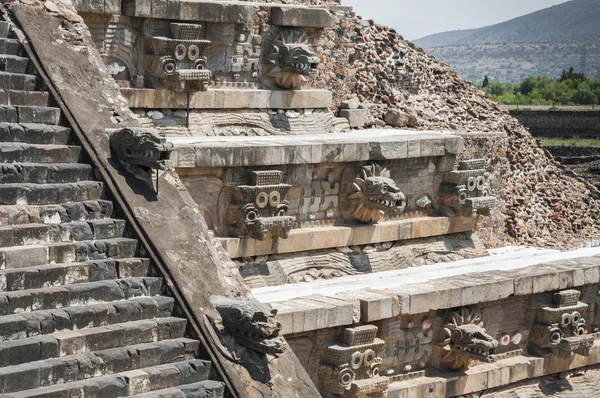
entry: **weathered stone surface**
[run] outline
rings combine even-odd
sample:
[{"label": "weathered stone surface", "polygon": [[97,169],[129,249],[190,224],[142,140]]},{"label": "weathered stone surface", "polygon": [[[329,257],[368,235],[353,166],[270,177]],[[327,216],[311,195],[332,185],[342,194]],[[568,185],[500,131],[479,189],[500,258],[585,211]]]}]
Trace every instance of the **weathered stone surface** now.
[{"label": "weathered stone surface", "polygon": [[[160,172],[158,178],[159,192],[126,174],[117,164],[107,161],[110,157],[108,137],[104,130],[126,120],[134,124],[132,115],[122,102],[111,100],[120,96],[100,58],[78,51],[81,45],[94,46],[88,39],[81,36],[65,44],[61,54],[57,54],[52,43],[63,36],[60,32],[63,21],[25,5],[13,7],[17,17],[27,21],[25,29],[42,63],[56,65],[50,76],[76,120],[81,120],[80,126],[85,126],[83,133],[99,157],[99,165],[105,174],[118,188],[118,193],[127,203],[135,218],[131,217],[132,222],[143,231],[145,237],[162,247],[155,247],[161,258],[161,266],[167,267],[179,293],[195,306],[190,307],[201,331],[207,327],[202,320],[204,313],[212,308],[209,292],[213,291],[233,298],[247,293],[239,278],[232,272],[230,264],[223,259],[222,252],[217,250],[208,234],[205,223],[188,193],[172,171]],[[218,351],[211,352],[227,376],[229,386],[242,396],[266,395],[274,393],[283,396],[298,394],[309,397],[318,396],[317,390],[293,354],[287,350],[277,361],[269,365],[270,378],[264,382],[254,381],[246,369],[224,359]],[[180,4],[183,19],[208,20],[212,12],[221,21],[224,8],[231,4],[207,3],[207,7],[200,7],[194,2],[194,13],[184,3]],[[111,364],[107,369],[112,372],[119,372],[133,359],[127,352],[105,352],[100,359]],[[177,344],[159,350],[159,358],[170,358],[186,355],[185,348]],[[81,71],[79,82],[85,86],[86,95],[83,99],[80,94],[82,89],[62,73],[74,69]],[[154,367],[156,357],[149,348],[139,350],[140,363]],[[142,286],[132,283],[122,285],[124,295],[135,296]],[[239,12],[250,7],[233,5],[228,10],[239,16]],[[158,294],[160,287],[153,284],[147,287],[152,294]],[[204,276],[201,278],[189,278],[194,274]],[[164,239],[165,234],[171,237],[168,241]],[[191,349],[198,350],[197,342]],[[142,356],[149,355],[147,363]],[[84,83],[94,81],[93,85]],[[110,104],[105,98],[111,98]]]},{"label": "weathered stone surface", "polygon": [[347,119],[350,126],[354,128],[359,127],[364,127],[366,122],[366,109],[342,109],[339,116]]},{"label": "weathered stone surface", "polygon": [[393,110],[388,111],[385,117],[385,122],[390,125],[396,127],[417,127],[417,120],[414,116],[396,109],[391,109]]},{"label": "weathered stone surface", "polygon": [[271,14],[272,24],[283,26],[306,27],[312,27],[325,28],[334,26],[334,20],[328,10],[323,8],[272,7],[271,10]]}]

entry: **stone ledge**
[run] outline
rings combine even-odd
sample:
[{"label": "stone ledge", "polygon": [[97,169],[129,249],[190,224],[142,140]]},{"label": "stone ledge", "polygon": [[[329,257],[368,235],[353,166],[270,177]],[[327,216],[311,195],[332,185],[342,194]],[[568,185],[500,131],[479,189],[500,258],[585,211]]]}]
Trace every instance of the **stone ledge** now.
[{"label": "stone ledge", "polygon": [[116,15],[121,14],[122,0],[72,0],[73,7],[79,12],[107,15]]},{"label": "stone ledge", "polygon": [[272,23],[274,25],[300,27],[310,27],[321,28],[332,27],[336,24],[331,14],[326,9],[320,8],[308,8],[286,7],[277,6],[279,7],[273,7],[271,11]]},{"label": "stone ledge", "polygon": [[[230,89],[210,89],[206,92],[191,92],[189,109],[312,109],[329,108],[332,104],[332,93],[327,90],[288,90]],[[158,109],[188,109],[186,93],[167,90],[141,89],[124,88],[120,91],[127,100],[131,108]]]},{"label": "stone ledge", "polygon": [[[286,26],[295,26],[325,28],[333,26],[334,22],[327,9],[323,7],[300,5],[284,5],[272,3],[237,1],[185,0],[122,0],[122,6],[123,14],[128,16],[149,18],[222,23],[251,24],[253,19],[253,14],[256,7],[277,9],[282,10],[275,13],[274,24]],[[120,0],[80,0],[78,11],[109,14],[101,11],[105,1],[110,2]],[[120,8],[115,14],[121,14]]]},{"label": "stone ledge", "polygon": [[506,359],[493,363],[474,366],[460,373],[449,373],[436,377],[423,377],[390,384],[387,398],[428,397],[436,398],[443,397],[452,397],[475,393],[485,390],[510,385],[528,379],[536,378],[594,365],[600,363],[600,341],[596,340],[592,346],[590,356],[584,357],[576,354],[572,360],[567,360],[552,356],[545,358],[531,357],[522,355]]},{"label": "stone ledge", "polygon": [[169,141],[175,144],[173,163],[176,168],[267,166],[290,164],[309,164],[350,162],[374,160],[418,158],[460,154],[463,150],[463,139],[449,132],[397,130],[391,129],[370,129],[338,133],[284,136],[250,137],[168,137]]},{"label": "stone ledge", "polygon": [[426,217],[384,222],[370,225],[342,226],[334,226],[299,229],[292,230],[289,237],[285,239],[259,241],[251,239],[227,238],[216,238],[232,258],[300,252],[350,246],[354,246],[430,237],[463,232],[472,231],[474,219],[465,217]]},{"label": "stone ledge", "polygon": [[[511,296],[523,296],[535,293],[549,292],[600,283],[600,249],[594,248],[568,253],[562,253],[549,250],[536,253],[534,249],[520,250],[521,256],[509,256],[501,261],[495,256],[416,268],[340,278],[333,284],[329,281],[253,289],[253,293],[260,301],[272,303],[273,308],[278,308],[282,321],[284,334],[298,333],[320,329],[317,325],[328,327],[343,326],[330,322],[330,304],[318,304],[315,298],[341,300],[345,305],[352,304],[354,311],[352,321],[346,316],[347,325],[351,325],[357,318],[362,322],[372,322],[399,316],[422,314],[435,310],[452,308],[505,299]],[[305,300],[307,295],[316,303],[312,306],[298,305],[298,300]],[[486,272],[472,272],[483,268],[487,268]]]}]

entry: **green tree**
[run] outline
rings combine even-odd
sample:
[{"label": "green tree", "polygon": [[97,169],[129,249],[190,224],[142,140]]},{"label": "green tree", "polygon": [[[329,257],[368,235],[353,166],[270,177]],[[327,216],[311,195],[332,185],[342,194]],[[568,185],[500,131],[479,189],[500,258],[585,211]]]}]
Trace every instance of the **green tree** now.
[{"label": "green tree", "polygon": [[598,102],[598,98],[595,93],[591,90],[590,86],[585,82],[580,85],[578,89],[575,93],[573,97],[573,101],[577,104],[584,105],[589,105],[594,104]]},{"label": "green tree", "polygon": [[489,80],[488,75],[485,75],[482,85],[483,88],[487,87],[489,84]]}]

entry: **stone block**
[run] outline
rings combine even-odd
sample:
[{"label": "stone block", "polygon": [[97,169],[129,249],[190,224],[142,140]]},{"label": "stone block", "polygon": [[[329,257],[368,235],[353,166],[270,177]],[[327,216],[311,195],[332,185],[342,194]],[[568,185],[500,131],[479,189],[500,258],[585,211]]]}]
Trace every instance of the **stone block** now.
[{"label": "stone block", "polygon": [[123,14],[128,16],[137,17],[153,17],[152,12],[152,0],[122,0],[122,4]]},{"label": "stone block", "polygon": [[333,27],[335,22],[329,11],[323,8],[285,7],[273,7],[271,10],[271,21],[273,25],[286,26],[324,28],[329,27]]},{"label": "stone block", "polygon": [[528,378],[528,370],[530,363],[526,358],[522,357],[517,357],[501,361],[503,365],[505,364],[509,366],[510,370],[509,383],[515,383],[524,380]]},{"label": "stone block", "polygon": [[324,163],[335,162],[344,162],[344,144],[342,143],[334,144],[336,143],[328,143],[322,145],[322,157],[321,161]]},{"label": "stone block", "polygon": [[361,303],[360,301],[354,292],[340,292],[335,295],[334,298],[338,299],[344,302],[352,304],[352,316],[353,324],[359,323],[361,319]]},{"label": "stone block", "polygon": [[122,5],[121,0],[105,0],[104,3],[104,14],[107,15],[117,15],[121,14]]},{"label": "stone block", "polygon": [[340,117],[347,119],[350,127],[355,128],[360,127],[364,127],[366,120],[366,109],[341,109],[340,112]]},{"label": "stone block", "polygon": [[391,109],[386,113],[385,118],[385,122],[389,125],[400,128],[405,127],[417,127],[418,121],[416,117],[407,113],[401,111],[397,109]]},{"label": "stone block", "polygon": [[391,295],[386,295],[372,292],[365,290],[352,291],[360,302],[361,306],[361,322],[371,322],[383,319],[391,318],[393,314],[394,301]]},{"label": "stone block", "polygon": [[464,141],[462,137],[458,136],[453,136],[445,139],[445,151],[446,153],[455,154],[461,154],[464,150]]},{"label": "stone block", "polygon": [[472,281],[462,288],[462,299],[463,305],[468,305],[504,299],[514,294],[514,282],[512,279],[488,274],[476,274],[471,277],[467,276],[463,279],[466,281]]},{"label": "stone block", "polygon": [[238,3],[202,1],[186,0],[179,0],[179,14],[176,19],[187,21],[197,21],[223,23],[246,24],[251,24],[253,20],[253,6]]},{"label": "stone block", "polygon": [[391,140],[387,141],[383,140],[381,141],[376,141],[370,142],[370,155],[371,159],[376,160],[399,159],[404,159],[408,157],[408,141],[393,141]]},{"label": "stone block", "polygon": [[358,109],[360,105],[360,100],[357,98],[353,98],[351,99],[342,101],[341,105],[342,109],[348,109],[352,110],[354,109]]},{"label": "stone block", "polygon": [[421,144],[420,140],[416,139],[411,139],[407,141],[407,158],[417,158],[421,157]]},{"label": "stone block", "polygon": [[446,151],[446,140],[436,138],[432,139],[428,139],[430,138],[421,140],[421,157],[432,157],[441,156],[445,155]]},{"label": "stone block", "polygon": [[536,275],[532,275],[532,286],[534,294],[546,292],[558,289],[559,283],[559,275],[551,269],[537,271]]}]

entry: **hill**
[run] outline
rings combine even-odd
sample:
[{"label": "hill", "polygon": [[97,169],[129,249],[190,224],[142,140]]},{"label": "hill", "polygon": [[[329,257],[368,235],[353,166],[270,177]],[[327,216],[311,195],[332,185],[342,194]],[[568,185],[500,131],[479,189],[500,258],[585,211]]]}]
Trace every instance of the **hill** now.
[{"label": "hill", "polygon": [[480,82],[486,74],[495,80],[516,82],[529,75],[546,75],[557,78],[561,71],[573,66],[580,70],[583,51],[586,53],[586,74],[594,74],[600,67],[600,0],[574,0],[498,24],[476,29],[440,33],[415,40],[415,45],[422,46],[438,58],[449,63],[467,80]]}]

